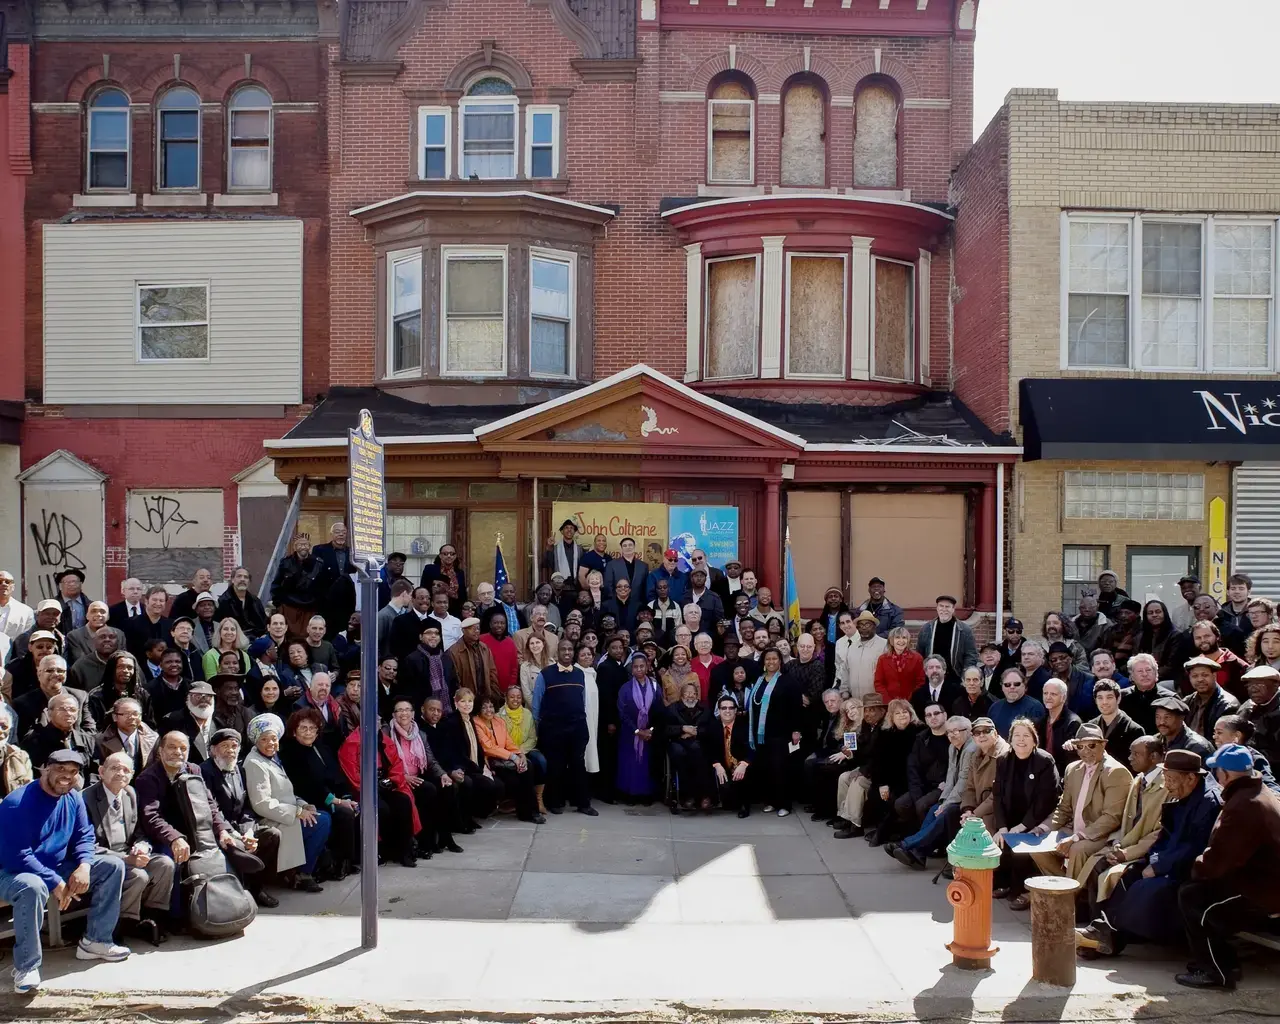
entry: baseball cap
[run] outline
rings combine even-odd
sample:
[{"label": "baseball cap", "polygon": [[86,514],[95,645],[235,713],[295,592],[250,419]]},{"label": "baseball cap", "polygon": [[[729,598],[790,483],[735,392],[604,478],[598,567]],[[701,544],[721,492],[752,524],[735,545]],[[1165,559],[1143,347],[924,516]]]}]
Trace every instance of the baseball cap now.
[{"label": "baseball cap", "polygon": [[868,580],[868,586],[875,584],[886,585],[886,581],[878,576],[874,576]]},{"label": "baseball cap", "polygon": [[678,559],[678,552],[673,548],[669,548],[664,551],[664,559],[674,561]]},{"label": "baseball cap", "polygon": [[1015,618],[1009,618],[1005,623],[1005,630],[1015,630],[1019,632],[1022,632],[1024,628],[1023,623],[1019,620]]},{"label": "baseball cap", "polygon": [[1252,753],[1247,747],[1237,744],[1226,744],[1207,760],[1206,766],[1211,769],[1221,768],[1226,771],[1244,772],[1252,770],[1254,762]]},{"label": "baseball cap", "polygon": [[52,599],[44,599],[36,607],[37,613],[49,610],[54,610],[61,611],[62,606],[59,601]]}]

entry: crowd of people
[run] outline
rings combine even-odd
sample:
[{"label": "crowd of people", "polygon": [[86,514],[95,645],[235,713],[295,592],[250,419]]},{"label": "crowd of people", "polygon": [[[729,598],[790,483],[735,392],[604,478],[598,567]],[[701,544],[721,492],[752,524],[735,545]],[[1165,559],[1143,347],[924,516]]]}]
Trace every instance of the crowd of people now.
[{"label": "crowd of people", "polygon": [[[123,959],[131,937],[157,944],[184,926],[181,878],[194,840],[175,803],[175,781],[199,777],[209,792],[218,847],[260,906],[276,906],[279,886],[310,892],[360,869],[361,687],[377,691],[379,860],[411,866],[452,853],[494,813],[539,825],[567,810],[594,817],[595,802],[666,803],[674,814],[791,814],[798,805],[844,840],[862,837],[911,869],[924,870],[970,817],[979,817],[1002,850],[995,895],[1024,911],[1030,874],[1069,875],[1079,880],[1080,955],[1117,956],[1129,940],[1164,941],[1184,934],[1194,956],[1181,984],[1232,988],[1239,972],[1230,936],[1280,913],[1280,788],[1270,770],[1280,753],[1280,627],[1273,602],[1252,595],[1248,576],[1232,575],[1222,607],[1187,576],[1178,607],[1132,601],[1109,572],[1079,598],[1078,613],[1046,613],[1035,636],[1009,617],[998,640],[980,644],[950,595],[938,596],[934,617],[913,633],[879,577],[859,603],[834,586],[813,621],[790,622],[756,574],[735,560],[713,567],[700,549],[685,564],[674,549],[650,566],[627,537],[611,553],[602,535],[584,549],[567,519],[542,560],[546,578],[524,602],[506,579],[469,585],[454,546],[445,543],[417,580],[405,578],[405,555],[392,552],[378,579],[377,637],[362,636],[357,581],[341,523],[322,546],[300,536],[276,568],[266,608],[239,567],[216,598],[212,571],[201,568],[178,596],[129,578],[114,605],[88,598],[78,569],[58,574],[59,596],[29,608],[14,597],[14,576],[0,571],[0,898],[14,906],[16,990],[38,988],[44,903],[90,902],[77,957]],[[367,641],[377,646],[377,678],[361,679],[360,650]],[[1051,835],[1030,855],[1018,847]]]}]

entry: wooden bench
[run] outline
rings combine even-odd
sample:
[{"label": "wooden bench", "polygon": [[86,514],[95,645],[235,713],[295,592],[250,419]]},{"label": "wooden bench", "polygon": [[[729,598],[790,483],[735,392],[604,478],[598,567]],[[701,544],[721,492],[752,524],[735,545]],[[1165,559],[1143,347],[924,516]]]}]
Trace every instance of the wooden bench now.
[{"label": "wooden bench", "polygon": [[[56,948],[66,945],[62,934],[64,922],[88,916],[88,904],[78,900],[66,911],[61,911],[56,900],[51,896],[46,907],[44,929],[47,936],[46,944],[48,948]],[[0,939],[15,937],[15,930],[11,919],[0,923]],[[7,908],[11,905],[0,899],[0,908]]]}]

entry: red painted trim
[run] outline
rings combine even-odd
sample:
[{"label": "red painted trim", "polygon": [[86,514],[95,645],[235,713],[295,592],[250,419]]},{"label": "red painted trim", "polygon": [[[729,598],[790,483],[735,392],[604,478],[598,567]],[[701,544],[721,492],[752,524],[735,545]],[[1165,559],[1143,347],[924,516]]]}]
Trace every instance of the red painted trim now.
[{"label": "red painted trim", "polygon": [[782,0],[777,8],[766,8],[761,0],[742,0],[737,8],[712,0],[693,7],[685,0],[663,0],[661,15],[662,29],[704,29],[720,31],[751,31],[858,36],[874,36],[949,37],[952,33],[950,3],[940,3],[924,12],[880,11],[876,8],[865,9],[866,0],[856,0],[864,9],[856,12],[840,9],[834,0],[817,0],[829,11],[802,7],[799,3]]}]

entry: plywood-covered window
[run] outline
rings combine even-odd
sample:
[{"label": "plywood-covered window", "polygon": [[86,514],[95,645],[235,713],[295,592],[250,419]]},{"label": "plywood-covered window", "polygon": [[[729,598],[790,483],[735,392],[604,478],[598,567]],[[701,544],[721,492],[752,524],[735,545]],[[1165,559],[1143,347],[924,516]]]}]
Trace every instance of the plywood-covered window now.
[{"label": "plywood-covered window", "polygon": [[826,185],[826,141],[825,137],[826,99],[823,89],[816,81],[806,77],[792,79],[785,87],[782,98],[783,129],[781,155],[781,185],[797,187],[821,187]]},{"label": "plywood-covered window", "polygon": [[787,525],[791,543],[791,553],[801,606],[805,608],[817,608],[823,606],[825,590],[832,586],[846,587],[846,581],[841,576],[843,534],[841,508],[842,494],[838,491],[787,491]]},{"label": "plywood-covered window", "polygon": [[898,132],[899,104],[897,95],[887,84],[870,84],[858,91],[855,103],[854,186],[896,188],[898,184]]},{"label": "plywood-covered window", "polygon": [[708,183],[750,185],[754,180],[754,147],[755,101],[754,90],[744,76],[733,76],[714,81],[708,98],[707,117]]},{"label": "plywood-covered window", "polygon": [[788,300],[786,326],[787,376],[843,377],[845,367],[846,311],[845,260],[842,255],[788,253]]},{"label": "plywood-covered window", "polygon": [[706,375],[707,379],[753,377],[758,373],[759,301],[759,256],[745,256],[707,261],[705,352]]},{"label": "plywood-covered window", "polygon": [[888,493],[856,493],[852,495],[850,552],[850,573],[856,581],[879,575],[890,582],[893,601],[904,607],[931,606],[937,594],[965,595],[966,508],[964,494]]},{"label": "plywood-covered window", "polygon": [[875,377],[894,380],[909,381],[914,380],[914,304],[915,300],[914,267],[910,264],[879,258],[874,261],[875,281],[874,308],[873,373]]}]

